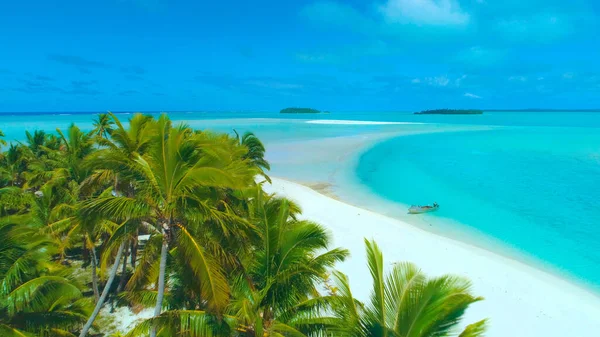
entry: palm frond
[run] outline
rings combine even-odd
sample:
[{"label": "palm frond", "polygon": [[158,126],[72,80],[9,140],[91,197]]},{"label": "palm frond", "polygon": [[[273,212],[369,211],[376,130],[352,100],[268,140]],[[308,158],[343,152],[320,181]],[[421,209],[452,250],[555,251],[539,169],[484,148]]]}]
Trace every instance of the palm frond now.
[{"label": "palm frond", "polygon": [[128,337],[147,336],[152,327],[156,328],[158,332],[158,336],[180,336],[197,337],[228,336],[232,335],[233,328],[235,325],[235,318],[227,316],[220,319],[203,311],[178,310],[176,311],[167,311],[156,317],[144,321],[137,326],[124,336]]},{"label": "palm frond", "polygon": [[385,283],[383,265],[383,256],[377,244],[373,241],[369,241],[365,238],[368,265],[373,281],[373,289],[370,297],[371,301],[368,312],[369,319],[373,322],[372,326],[377,329],[381,329],[380,333],[384,336],[388,334],[385,326],[386,318],[385,295]]},{"label": "palm frond", "polygon": [[117,197],[109,196],[111,197],[100,197],[88,200],[82,203],[81,213],[83,217],[112,219],[110,220],[121,222],[129,219],[147,217],[150,213],[150,208],[146,203],[134,198],[117,196]]},{"label": "palm frond", "polygon": [[155,282],[159,274],[159,260],[161,247],[163,239],[162,235],[155,234],[150,236],[150,238],[146,243],[139,261],[133,273],[126,286],[126,289],[130,291]]},{"label": "palm frond", "polygon": [[33,333],[25,332],[5,324],[0,323],[0,332],[2,336],[9,337],[32,337],[36,336]]},{"label": "palm frond", "polygon": [[20,311],[30,310],[33,311],[43,311],[50,307],[56,300],[75,299],[82,297],[81,291],[68,280],[62,277],[54,276],[42,276],[37,278],[27,281],[9,293],[6,298],[6,307],[9,315],[13,315]]},{"label": "palm frond", "polygon": [[186,261],[200,282],[202,295],[204,296],[212,308],[219,311],[225,308],[229,294],[229,288],[222,270],[214,260],[206,253],[204,249],[190,234],[183,226],[179,226],[180,230],[178,236],[178,244],[179,250],[186,259]]},{"label": "palm frond", "polygon": [[484,334],[487,327],[488,321],[489,320],[485,319],[469,325],[462,331],[458,337],[482,337]]}]

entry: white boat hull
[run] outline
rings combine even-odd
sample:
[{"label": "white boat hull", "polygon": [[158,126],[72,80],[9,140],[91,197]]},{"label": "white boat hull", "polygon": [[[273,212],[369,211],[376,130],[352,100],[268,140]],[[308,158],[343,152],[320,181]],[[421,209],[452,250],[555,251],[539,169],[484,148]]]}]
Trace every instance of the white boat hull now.
[{"label": "white boat hull", "polygon": [[435,211],[439,209],[439,206],[434,206],[422,207],[416,206],[412,206],[408,209],[408,213],[411,214],[419,214],[431,212]]}]

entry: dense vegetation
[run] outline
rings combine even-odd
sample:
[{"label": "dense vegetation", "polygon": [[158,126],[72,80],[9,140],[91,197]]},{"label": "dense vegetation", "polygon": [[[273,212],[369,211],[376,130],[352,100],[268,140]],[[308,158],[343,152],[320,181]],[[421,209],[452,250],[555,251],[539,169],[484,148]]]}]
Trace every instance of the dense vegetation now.
[{"label": "dense vegetation", "polygon": [[[100,309],[104,306],[127,306],[134,310],[154,307],[154,317],[139,324],[126,336],[353,336],[360,337],[403,336],[410,337],[459,335],[454,329],[468,305],[481,299],[471,295],[469,281],[448,275],[430,279],[411,264],[399,263],[385,276],[382,253],[374,242],[366,242],[369,268],[373,277],[373,290],[369,303],[361,303],[353,297],[347,277],[333,269],[336,263],[349,257],[345,248],[331,248],[331,238],[323,226],[301,219],[299,206],[286,199],[265,193],[261,186],[268,181],[264,146],[252,133],[246,133],[241,137],[194,130],[183,124],[173,125],[165,114],[157,118],[136,113],[125,125],[110,113],[96,117],[92,132],[83,132],[75,124],[55,135],[39,131],[27,134],[24,143],[0,144],[0,254],[0,336],[101,336],[107,334]],[[481,336],[485,322],[481,321],[468,326],[459,336]]]},{"label": "dense vegetation", "polygon": [[292,107],[288,108],[285,108],[281,110],[280,109],[280,113],[294,113],[298,114],[303,113],[322,113],[319,110],[310,108],[301,108]]},{"label": "dense vegetation", "polygon": [[466,115],[479,114],[483,114],[483,110],[471,109],[436,109],[434,110],[426,110],[418,112],[413,113],[416,114],[436,114],[451,115],[468,114]]}]

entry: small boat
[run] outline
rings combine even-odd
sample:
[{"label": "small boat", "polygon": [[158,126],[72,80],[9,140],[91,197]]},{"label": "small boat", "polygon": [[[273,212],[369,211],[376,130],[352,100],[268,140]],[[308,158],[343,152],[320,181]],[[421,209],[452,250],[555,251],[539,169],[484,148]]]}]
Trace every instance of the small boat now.
[{"label": "small boat", "polygon": [[439,209],[439,206],[436,202],[432,205],[420,206],[414,205],[409,208],[408,211],[409,214],[418,214],[436,211],[437,210]]}]

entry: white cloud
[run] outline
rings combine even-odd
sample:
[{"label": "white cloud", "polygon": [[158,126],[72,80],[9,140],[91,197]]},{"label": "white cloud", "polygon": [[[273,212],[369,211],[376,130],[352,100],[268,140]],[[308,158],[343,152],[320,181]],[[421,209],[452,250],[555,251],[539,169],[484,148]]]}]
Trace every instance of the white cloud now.
[{"label": "white cloud", "polygon": [[455,88],[460,86],[463,80],[467,79],[467,75],[463,75],[459,77],[453,78],[446,75],[439,76],[428,77],[418,78],[411,79],[411,83],[416,84],[423,84],[432,86],[437,87],[451,87]]},{"label": "white cloud", "polygon": [[405,24],[445,26],[467,25],[470,20],[470,15],[462,10],[459,4],[454,0],[388,0],[386,4],[382,5],[379,9],[387,22]]},{"label": "white cloud", "polygon": [[563,78],[568,79],[572,79],[574,77],[574,73],[570,72],[567,72],[563,74]]},{"label": "white cloud", "polygon": [[468,92],[463,95],[466,97],[476,99],[480,99],[483,97],[470,93],[469,94]]},{"label": "white cloud", "polygon": [[564,15],[560,15],[556,13],[546,12],[542,12],[531,15],[523,16],[514,16],[502,19],[496,22],[496,29],[504,39],[516,42],[548,42],[568,36],[574,30],[574,18]]},{"label": "white cloud", "polygon": [[436,77],[429,77],[425,78],[425,82],[430,85],[437,86],[445,87],[446,86],[450,83],[450,79],[446,76],[438,76]]},{"label": "white cloud", "polygon": [[527,81],[527,77],[523,76],[511,76],[507,79],[510,81],[526,82]]},{"label": "white cloud", "polygon": [[460,85],[462,81],[463,80],[467,78],[467,75],[464,75],[463,73],[463,75],[455,80],[455,84],[457,87],[460,86]]}]

